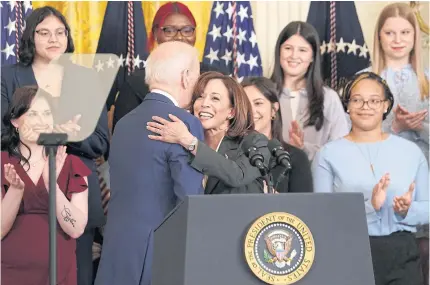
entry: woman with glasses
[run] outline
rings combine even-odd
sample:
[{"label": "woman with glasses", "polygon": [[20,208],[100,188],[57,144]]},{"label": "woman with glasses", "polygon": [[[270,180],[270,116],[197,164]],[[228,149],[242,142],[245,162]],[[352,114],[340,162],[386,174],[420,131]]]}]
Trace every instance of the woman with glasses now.
[{"label": "woman with glasses", "polygon": [[[157,44],[169,41],[181,41],[194,46],[196,41],[196,22],[191,12],[187,6],[179,2],[168,2],[159,8],[153,20],[151,32],[148,42],[149,51]],[[147,93],[149,93],[149,89],[145,82],[145,69],[140,69],[135,71],[133,75],[127,78],[125,82],[120,87],[120,91],[114,104],[115,106],[112,125],[112,133],[116,124],[120,119],[139,105],[143,100]],[[208,71],[217,71],[227,75],[228,72],[219,68],[201,63],[200,68],[201,74]]]},{"label": "woman with glasses", "polygon": [[[81,124],[89,116],[93,116],[94,108],[91,104],[84,104],[89,96],[94,95],[92,91],[98,86],[81,86],[77,83],[94,79],[90,82],[97,82],[98,74],[91,70],[77,65],[63,65],[61,58],[57,64],[50,64],[54,60],[58,59],[65,53],[74,53],[74,47],[70,29],[63,14],[51,7],[46,6],[34,10],[26,20],[26,27],[20,40],[18,57],[19,63],[2,67],[1,78],[1,109],[2,119],[7,113],[14,93],[17,88],[31,85],[35,85],[52,95],[53,111],[56,124],[56,130],[67,133],[70,137],[81,130],[85,131],[89,124]],[[102,207],[100,189],[94,159],[106,153],[108,149],[108,143],[107,110],[104,109],[93,133],[86,139],[77,143],[67,143],[67,153],[77,155],[92,172],[88,177],[89,192],[88,205],[88,222],[85,232],[77,241],[78,285],[90,285],[92,281],[92,245],[95,228],[104,224],[105,220]],[[65,106],[73,105],[82,104],[82,114],[70,114],[55,112],[55,110],[66,110]],[[6,130],[2,121],[2,134]]]},{"label": "woman with glasses", "polygon": [[429,209],[428,204],[429,190],[429,171],[426,158],[417,145],[405,139],[383,131],[382,124],[393,107],[393,96],[386,82],[373,72],[364,72],[354,77],[346,86],[344,92],[344,107],[351,119],[352,127],[349,134],[322,147],[316,156],[312,166],[315,192],[358,192],[363,193],[376,285],[397,284],[419,285],[423,284],[418,248],[414,235],[418,226],[429,222]]}]

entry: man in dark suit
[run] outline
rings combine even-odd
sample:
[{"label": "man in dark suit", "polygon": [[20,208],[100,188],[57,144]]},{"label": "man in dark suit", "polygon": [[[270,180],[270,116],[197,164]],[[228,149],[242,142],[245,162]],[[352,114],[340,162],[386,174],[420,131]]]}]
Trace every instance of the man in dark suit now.
[{"label": "man in dark suit", "polygon": [[115,285],[119,284],[136,285],[150,285],[153,244],[153,231],[163,220],[166,216],[186,195],[203,194],[202,174],[189,166],[189,151],[195,147],[197,141],[192,141],[186,149],[179,145],[155,141],[148,138],[149,132],[145,127],[145,123],[151,120],[154,115],[167,117],[169,113],[181,118],[196,138],[203,140],[203,130],[199,120],[183,109],[189,105],[195,83],[199,75],[198,52],[193,46],[179,42],[168,42],[160,45],[152,52],[147,61],[146,72],[146,79],[151,91],[145,98],[142,104],[128,114],[119,122],[112,138],[109,162],[111,172],[111,196],[100,264],[95,285]]}]

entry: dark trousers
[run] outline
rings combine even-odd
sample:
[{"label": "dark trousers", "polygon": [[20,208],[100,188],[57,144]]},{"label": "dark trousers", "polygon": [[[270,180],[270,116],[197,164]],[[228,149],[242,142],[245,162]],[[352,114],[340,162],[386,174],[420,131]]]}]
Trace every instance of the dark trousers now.
[{"label": "dark trousers", "polygon": [[418,243],[420,251],[421,257],[422,268],[424,279],[424,285],[429,285],[429,238],[425,237],[421,237],[423,238],[418,238]]},{"label": "dark trousers", "polygon": [[78,272],[77,270],[78,278],[78,285],[91,285],[93,277],[92,260],[92,246],[94,237],[95,229],[86,229],[82,236],[77,239],[77,245],[76,252],[77,262]]},{"label": "dark trousers", "polygon": [[388,236],[374,237],[370,237],[370,242],[373,264],[375,280],[375,285],[423,285],[423,281],[420,256],[418,247],[415,236],[411,233],[407,232],[397,232]]}]

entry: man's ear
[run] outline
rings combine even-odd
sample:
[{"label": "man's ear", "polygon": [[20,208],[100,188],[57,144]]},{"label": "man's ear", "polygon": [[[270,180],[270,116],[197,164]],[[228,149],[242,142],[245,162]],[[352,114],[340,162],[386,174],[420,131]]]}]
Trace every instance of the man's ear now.
[{"label": "man's ear", "polygon": [[189,70],[187,69],[188,70],[184,70],[181,75],[181,84],[183,89],[187,89],[190,85],[190,83]]}]

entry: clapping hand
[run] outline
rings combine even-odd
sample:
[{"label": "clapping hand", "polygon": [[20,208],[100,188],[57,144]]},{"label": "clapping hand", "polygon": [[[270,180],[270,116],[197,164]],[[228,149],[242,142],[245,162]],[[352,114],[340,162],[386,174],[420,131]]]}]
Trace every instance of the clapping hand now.
[{"label": "clapping hand", "polygon": [[[58,179],[60,173],[64,165],[65,160],[67,156],[66,150],[66,146],[59,146],[57,150],[56,159],[56,179]],[[49,191],[49,163],[47,159],[46,161],[42,173],[44,182],[47,190]]]},{"label": "clapping hand", "polygon": [[407,192],[401,196],[395,196],[393,200],[393,207],[395,212],[402,215],[406,215],[409,209],[412,202],[413,194],[415,187],[415,183],[411,183]]},{"label": "clapping hand", "polygon": [[407,130],[414,130],[419,131],[423,128],[422,123],[429,111],[425,109],[417,112],[410,112],[403,107],[398,104],[394,111],[395,118],[392,124],[393,129],[397,132],[401,132]]},{"label": "clapping hand", "polygon": [[76,137],[81,128],[78,124],[79,119],[80,121],[81,115],[77,115],[71,120],[70,120],[63,124],[56,125],[54,129],[55,132],[58,133],[66,133],[69,137],[70,138]]},{"label": "clapping hand", "polygon": [[5,164],[4,167],[5,178],[10,185],[11,188],[14,188],[18,190],[24,190],[25,185],[24,183],[17,173],[13,165],[11,164]]},{"label": "clapping hand", "polygon": [[386,199],[387,194],[386,192],[388,187],[390,183],[390,176],[387,172],[385,175],[383,175],[379,182],[375,185],[373,189],[371,203],[375,210],[379,211],[384,203]]},{"label": "clapping hand", "polygon": [[293,120],[295,121],[292,121],[290,130],[289,131],[289,144],[294,146],[300,149],[303,149],[304,145],[304,134],[297,121]]}]

